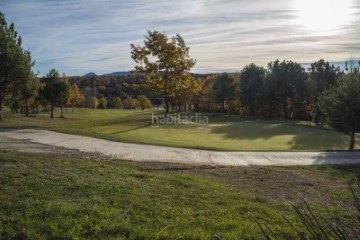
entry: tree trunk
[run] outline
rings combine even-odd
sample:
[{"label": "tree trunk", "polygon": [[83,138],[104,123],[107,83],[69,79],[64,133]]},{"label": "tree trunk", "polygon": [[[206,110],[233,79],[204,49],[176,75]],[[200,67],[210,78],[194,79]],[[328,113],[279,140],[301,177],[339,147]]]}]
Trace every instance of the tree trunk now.
[{"label": "tree trunk", "polygon": [[252,101],[249,106],[249,116],[253,116],[254,114],[254,110],[255,106],[253,105],[255,105]]},{"label": "tree trunk", "polygon": [[0,121],[2,121],[2,110],[3,112],[2,105],[2,100],[0,97]]},{"label": "tree trunk", "polygon": [[355,132],[351,132],[350,137],[351,135],[351,140],[350,144],[349,151],[354,151],[355,139]]},{"label": "tree trunk", "polygon": [[75,106],[73,104],[72,109],[72,114],[74,111]]},{"label": "tree trunk", "polygon": [[165,105],[166,109],[165,116],[168,116],[169,112],[170,105],[169,104],[168,98],[166,97],[165,101]]},{"label": "tree trunk", "polygon": [[321,117],[321,112],[319,106],[317,106],[315,111],[314,122],[316,125],[319,125]]},{"label": "tree trunk", "polygon": [[4,120],[3,119],[3,103],[5,95],[4,91],[0,89],[0,121]]},{"label": "tree trunk", "polygon": [[225,103],[226,99],[225,94],[225,90],[223,90],[222,95],[222,107],[221,105],[222,109],[222,112],[225,113]]},{"label": "tree trunk", "polygon": [[167,92],[165,92],[165,97],[164,95],[165,100],[164,98],[165,102],[165,117],[167,118],[169,113],[169,109],[170,105],[169,107],[169,101]]},{"label": "tree trunk", "polygon": [[4,120],[3,119],[2,115],[3,113],[3,103],[4,95],[2,90],[0,90],[0,121]]},{"label": "tree trunk", "polygon": [[64,118],[63,109],[63,105],[61,105],[61,114],[60,118]]},{"label": "tree trunk", "polygon": [[29,116],[28,105],[28,99],[25,99],[25,114],[27,118]]},{"label": "tree trunk", "polygon": [[270,99],[269,104],[268,117],[271,118],[273,117],[273,101],[271,96],[271,101]]},{"label": "tree trunk", "polygon": [[288,115],[287,104],[287,99],[288,98],[284,97],[283,102],[283,109],[284,119],[288,119]]},{"label": "tree trunk", "polygon": [[50,110],[51,116],[50,116],[52,120],[54,118],[54,114],[53,113],[54,109],[52,104],[51,103]]}]

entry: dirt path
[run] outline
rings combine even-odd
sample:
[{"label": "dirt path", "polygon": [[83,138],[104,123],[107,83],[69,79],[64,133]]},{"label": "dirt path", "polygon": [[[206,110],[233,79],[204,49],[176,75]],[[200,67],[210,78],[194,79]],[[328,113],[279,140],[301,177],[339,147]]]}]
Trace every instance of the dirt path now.
[{"label": "dirt path", "polygon": [[126,160],[156,162],[169,162],[211,165],[243,166],[250,165],[312,165],[335,164],[360,164],[360,152],[255,152],[226,152],[199,150],[147,145],[124,143],[116,142],[89,137],[67,134],[44,130],[26,129],[19,130],[9,129],[0,129],[0,149],[16,150],[26,152],[48,152],[84,155],[90,157],[94,155],[105,156]]}]

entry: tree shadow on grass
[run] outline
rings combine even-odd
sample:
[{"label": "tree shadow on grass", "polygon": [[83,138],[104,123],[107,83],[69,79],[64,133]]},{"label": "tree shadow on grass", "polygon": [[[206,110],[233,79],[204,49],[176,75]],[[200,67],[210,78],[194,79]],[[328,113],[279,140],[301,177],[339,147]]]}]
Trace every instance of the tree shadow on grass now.
[{"label": "tree shadow on grass", "polygon": [[151,123],[149,124],[148,124],[141,126],[126,130],[115,132],[109,134],[113,134],[111,135],[117,134],[124,133],[133,131],[149,127],[153,124]]},{"label": "tree shadow on grass", "polygon": [[93,125],[93,126],[98,127],[111,125],[118,124],[127,124],[131,123],[133,125],[140,125],[142,126],[146,124],[151,122],[151,114],[147,113],[135,113],[137,114],[126,116],[120,116],[116,118],[107,119],[97,120]]},{"label": "tree shadow on grass", "polygon": [[[297,121],[282,121],[260,120],[244,120],[242,121],[230,122],[221,126],[214,126],[211,131],[213,133],[222,135],[224,139],[239,140],[251,140],[249,141],[260,139],[271,141],[271,138],[282,136],[289,136],[289,141],[285,143],[293,151],[315,151],[346,150],[348,146],[348,136],[344,135],[340,132],[336,131],[332,129],[319,126],[306,125]],[[272,150],[270,149],[260,149],[263,147],[259,145],[259,150]],[[279,141],[281,145],[281,140],[277,139],[273,141]]]},{"label": "tree shadow on grass", "polygon": [[250,140],[261,139],[268,139],[272,138],[276,136],[287,135],[291,135],[306,134],[307,132],[320,131],[333,131],[331,130],[318,127],[297,124],[297,122],[288,122],[260,120],[245,120],[243,121],[232,122],[226,123],[222,122],[223,126],[216,126],[212,128],[212,133],[222,134],[226,139],[246,139]]},{"label": "tree shadow on grass", "polygon": [[[328,132],[324,132],[320,131],[315,134],[298,134],[288,143],[292,145],[291,150],[306,149],[312,149],[320,146],[323,151],[334,151],[338,150],[343,151],[347,151],[349,147],[350,143],[350,136],[346,135],[341,132],[334,130],[327,130]],[[360,135],[357,133],[355,144],[355,149],[360,149]]]}]

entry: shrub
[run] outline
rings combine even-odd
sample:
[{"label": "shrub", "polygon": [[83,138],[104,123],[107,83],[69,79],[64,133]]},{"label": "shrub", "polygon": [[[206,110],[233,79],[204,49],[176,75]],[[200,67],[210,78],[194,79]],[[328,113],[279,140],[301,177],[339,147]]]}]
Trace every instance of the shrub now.
[{"label": "shrub", "polygon": [[152,108],[152,104],[150,100],[144,95],[139,95],[136,103],[136,107],[141,108],[139,109],[143,110],[147,109]]},{"label": "shrub", "polygon": [[114,107],[118,109],[122,108],[123,107],[123,103],[120,97],[115,97],[114,100]]},{"label": "shrub", "polygon": [[98,99],[94,96],[90,99],[90,106],[91,108],[95,108],[96,109],[98,107],[99,103]]},{"label": "shrub", "polygon": [[134,99],[132,97],[128,97],[123,101],[123,105],[124,109],[134,109],[135,107],[135,103],[136,103]]},{"label": "shrub", "polygon": [[107,107],[108,102],[106,98],[105,97],[101,97],[99,100],[99,108],[106,109]]}]

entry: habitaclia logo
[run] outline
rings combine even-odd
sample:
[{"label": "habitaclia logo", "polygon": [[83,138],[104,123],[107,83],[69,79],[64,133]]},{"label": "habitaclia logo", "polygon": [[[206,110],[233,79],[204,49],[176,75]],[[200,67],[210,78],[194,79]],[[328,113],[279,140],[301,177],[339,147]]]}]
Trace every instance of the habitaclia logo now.
[{"label": "habitaclia logo", "polygon": [[163,115],[156,115],[152,112],[152,123],[153,125],[166,124],[208,124],[209,122],[209,117],[204,115],[200,113],[196,113],[193,115],[181,115],[180,113],[170,114],[166,117]]}]

